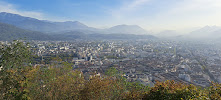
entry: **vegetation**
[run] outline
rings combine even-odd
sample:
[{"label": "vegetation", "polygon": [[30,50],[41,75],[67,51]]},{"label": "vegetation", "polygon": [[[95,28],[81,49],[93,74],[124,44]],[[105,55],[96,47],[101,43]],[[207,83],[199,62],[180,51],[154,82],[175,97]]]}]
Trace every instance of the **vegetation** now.
[{"label": "vegetation", "polygon": [[[92,74],[89,80],[85,80],[83,73],[77,70],[72,70],[72,65],[65,62],[59,63],[59,67],[55,64],[44,66],[31,66],[31,54],[26,44],[19,42],[14,42],[11,46],[6,46],[2,45],[0,49],[0,66],[2,66],[0,73],[0,99],[19,100],[25,100],[29,99],[34,100],[40,100],[44,99],[55,100],[61,100],[76,99],[85,100],[92,99],[96,100],[105,99],[124,99],[129,100],[133,99],[156,100],[183,100],[189,99],[200,100],[209,99],[214,100],[221,99],[221,85],[216,83],[212,83],[211,87],[203,89],[199,87],[192,85],[186,85],[181,83],[177,83],[173,81],[157,82],[154,87],[150,87],[144,86],[138,83],[127,82],[125,78],[122,77],[122,73],[115,69],[116,68],[111,68],[106,71],[105,75]],[[62,59],[53,59],[59,61]]]}]

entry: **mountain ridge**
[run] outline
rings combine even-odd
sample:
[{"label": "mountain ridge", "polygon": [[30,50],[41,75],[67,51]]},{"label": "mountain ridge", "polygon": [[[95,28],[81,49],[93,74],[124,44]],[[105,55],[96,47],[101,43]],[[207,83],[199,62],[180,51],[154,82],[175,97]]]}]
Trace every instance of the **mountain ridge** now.
[{"label": "mountain ridge", "polygon": [[[8,30],[7,31],[0,34],[4,34],[0,40],[10,39],[9,38],[9,36],[12,36],[12,39],[25,38],[23,37],[28,36],[29,39],[40,40],[49,40],[53,39],[62,40],[85,39],[149,39],[153,38],[153,39],[157,38],[151,35],[148,35],[148,32],[137,25],[124,25],[126,24],[121,25],[117,25],[110,28],[104,29],[99,29],[91,27],[88,26],[78,21],[74,21],[56,22],[45,20],[39,20],[34,18],[21,16],[21,15],[3,12],[1,13],[0,14],[0,23],[4,23],[5,29],[2,28],[0,31],[4,30]],[[42,39],[39,37],[44,37],[48,39]],[[16,30],[18,31],[13,31]],[[35,36],[37,37],[32,37]]]},{"label": "mountain ridge", "polygon": [[221,27],[215,26],[206,26],[204,27],[203,27],[197,30],[193,31],[188,34],[189,37],[194,38],[207,38],[211,39],[214,38],[221,37]]},{"label": "mountain ridge", "polygon": [[[55,22],[44,20],[39,20],[34,18],[22,16],[21,15],[4,12],[1,12],[0,15],[0,22],[13,25],[18,27],[24,29],[35,31],[46,32],[57,32],[61,31],[72,30],[77,28],[78,29],[85,29],[89,28],[88,26],[81,23],[77,21],[73,21],[59,22]],[[70,26],[72,27],[69,27]]]},{"label": "mountain ridge", "polygon": [[117,25],[112,27],[106,30],[111,31],[111,33],[117,33],[126,34],[124,33],[132,34],[137,33],[135,34],[142,35],[140,34],[144,35],[142,34],[148,34],[148,32],[139,26],[137,25],[129,25],[123,24],[121,25]]},{"label": "mountain ridge", "polygon": [[15,40],[20,39],[35,40],[52,40],[54,39],[50,36],[46,34],[40,32],[32,31],[21,29],[15,26],[3,23],[0,23],[0,40]]},{"label": "mountain ridge", "polygon": [[[117,25],[110,28],[104,29],[99,29],[91,27],[88,26],[78,21],[70,21],[60,22],[56,22],[45,20],[39,20],[34,18],[22,16],[21,15],[4,12],[1,12],[0,15],[0,22],[13,25],[23,29],[42,32],[47,33],[53,33],[51,34],[58,32],[77,31],[75,30],[80,31],[90,34],[98,33],[103,34],[140,34],[138,35],[144,34],[148,34],[148,32],[139,26],[137,25],[124,25],[126,24],[121,25]],[[88,32],[85,32],[86,31]]]}]

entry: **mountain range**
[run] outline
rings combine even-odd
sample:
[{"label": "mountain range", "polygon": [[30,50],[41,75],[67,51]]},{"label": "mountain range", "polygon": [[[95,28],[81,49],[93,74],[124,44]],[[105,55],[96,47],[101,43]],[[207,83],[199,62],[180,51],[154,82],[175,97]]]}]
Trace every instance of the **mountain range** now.
[{"label": "mountain range", "polygon": [[112,33],[117,34],[115,33],[124,34],[147,34],[148,32],[140,27],[136,25],[119,25],[112,27],[108,29],[99,29],[91,27],[88,26],[80,22],[76,21],[57,22],[55,22],[44,20],[39,20],[34,18],[26,17],[16,14],[15,14],[3,12],[1,13],[0,14],[0,22],[10,24],[16,26],[20,28],[29,30],[42,32],[47,33],[65,32],[70,31],[83,31],[89,33],[103,33],[110,34]]},{"label": "mountain range", "polygon": [[21,39],[36,40],[53,40],[53,38],[52,38],[53,36],[50,36],[46,34],[40,32],[34,31],[32,31],[21,29],[15,26],[3,23],[0,23],[0,40],[16,40]]},{"label": "mountain range", "polygon": [[[136,25],[119,25],[106,29],[99,29],[91,27],[88,26],[80,22],[76,21],[56,22],[49,21],[45,20],[40,20],[33,18],[22,16],[21,15],[4,12],[0,12],[0,22],[2,27],[0,29],[0,36],[1,36],[0,40],[6,40],[22,38],[26,37],[27,39],[42,40],[48,40],[46,39],[53,40],[63,40],[84,39],[134,39],[144,39],[142,38],[149,39],[154,39],[157,38],[151,35],[150,34],[149,36],[147,31]],[[45,38],[40,38],[40,37],[44,37]],[[127,34],[126,36],[124,35]]]},{"label": "mountain range", "polygon": [[[154,36],[149,34],[151,34],[151,32],[145,30],[139,26],[137,25],[117,25],[110,28],[102,29],[101,29],[90,27],[78,21],[77,21],[56,22],[44,20],[40,20],[33,18],[23,16],[16,14],[9,13],[5,12],[1,12],[0,15],[0,26],[1,24],[0,31],[0,40],[15,39],[22,38],[26,37],[27,39],[44,40],[63,40],[84,39],[156,39],[156,37],[165,38],[174,38],[179,39],[177,38],[194,39],[220,39],[221,37],[221,27],[215,26],[206,26],[202,28],[198,29],[187,34],[180,34],[174,30],[167,30],[160,32]],[[39,38],[43,36],[45,38]]]},{"label": "mountain range", "polygon": [[198,38],[202,39],[206,39],[204,38],[209,39],[213,39],[220,38],[221,36],[221,27],[215,26],[206,26],[202,28],[194,31],[187,35],[192,38],[195,38],[200,39]]},{"label": "mountain range", "polygon": [[174,30],[168,30],[162,31],[156,34],[155,36],[160,37],[158,38],[175,39],[179,39],[177,40],[183,39],[181,40],[185,39],[183,40],[192,39],[203,40],[207,39],[211,40],[216,39],[220,40],[221,36],[221,27],[215,26],[204,26],[206,27],[199,28],[188,33],[180,33]]},{"label": "mountain range", "polygon": [[8,13],[4,12],[3,12],[1,13],[0,14],[0,22],[10,24],[18,27],[24,29],[35,31],[44,32],[48,33],[49,32],[54,32],[65,31],[77,29],[90,29],[89,27],[77,21],[57,22],[53,22],[44,20],[40,20],[33,18],[21,16],[17,14]]}]

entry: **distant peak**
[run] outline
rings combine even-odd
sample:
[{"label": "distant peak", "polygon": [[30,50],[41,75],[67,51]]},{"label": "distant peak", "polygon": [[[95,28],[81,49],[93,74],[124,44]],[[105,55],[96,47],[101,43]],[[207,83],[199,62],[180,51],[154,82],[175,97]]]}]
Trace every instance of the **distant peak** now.
[{"label": "distant peak", "polygon": [[65,23],[75,23],[79,21],[77,21],[65,21]]},{"label": "distant peak", "polygon": [[4,12],[0,12],[1,15],[13,15],[20,16],[22,15],[12,13]]},{"label": "distant peak", "polygon": [[66,21],[63,23],[72,23],[79,24],[83,24],[81,22],[77,21]]},{"label": "distant peak", "polygon": [[123,24],[119,25],[115,25],[118,26],[139,26],[137,25],[132,25]]},{"label": "distant peak", "polygon": [[6,14],[8,12],[0,12],[0,14]]},{"label": "distant peak", "polygon": [[142,28],[140,26],[136,25],[131,25],[121,24],[123,25],[118,25],[111,27],[114,28],[119,27],[132,28]]},{"label": "distant peak", "polygon": [[6,18],[10,17],[17,18],[22,18],[20,19],[24,18],[34,20],[38,20],[38,19],[25,16],[24,16],[17,14],[5,12],[0,12],[0,16],[2,17],[6,17]]},{"label": "distant peak", "polygon": [[82,23],[78,21],[73,21],[71,22],[78,23]]},{"label": "distant peak", "polygon": [[215,25],[211,26],[207,25],[207,26],[202,27],[205,28],[220,28],[220,27]]},{"label": "distant peak", "polygon": [[112,26],[114,27],[109,28],[109,32],[114,33],[129,34],[147,34],[146,30],[145,30],[139,26],[137,25],[129,25],[121,24],[123,25]]},{"label": "distant peak", "polygon": [[2,14],[8,14],[10,13],[4,12],[0,12]]}]

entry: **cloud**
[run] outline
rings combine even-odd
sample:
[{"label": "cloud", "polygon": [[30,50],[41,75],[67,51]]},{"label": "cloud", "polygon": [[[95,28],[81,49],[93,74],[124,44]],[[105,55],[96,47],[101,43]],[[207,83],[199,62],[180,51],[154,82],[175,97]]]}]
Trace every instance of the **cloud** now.
[{"label": "cloud", "polygon": [[221,19],[220,21],[221,13],[220,11],[221,7],[221,0],[184,0],[180,1],[168,0],[169,4],[170,5],[165,5],[164,9],[161,9],[161,12],[158,12],[155,17],[154,16],[151,20],[147,20],[151,23],[151,27],[160,28],[178,29],[192,27],[196,27],[200,26],[201,27],[207,25],[221,25]]},{"label": "cloud", "polygon": [[150,1],[151,0],[133,0],[132,2],[128,3],[127,3],[124,5],[123,5],[121,9],[125,9],[132,10],[136,9],[136,8],[141,6]]},{"label": "cloud", "polygon": [[29,11],[19,10],[19,8],[15,5],[5,2],[0,1],[0,12],[5,12],[17,14],[24,16],[31,17],[39,19],[44,19],[44,14],[40,12],[33,11]]},{"label": "cloud", "polygon": [[121,6],[116,8],[117,9],[111,9],[110,12],[112,16],[118,19],[120,19],[128,15],[129,14],[133,13],[134,12],[140,8],[144,5],[148,3],[150,0],[127,0],[123,2]]},{"label": "cloud", "polygon": [[221,8],[221,0],[187,0],[183,2],[181,2],[175,6],[172,10],[169,11],[172,13],[186,12],[184,13],[192,12],[198,12],[195,14],[210,12],[217,12],[219,11],[220,13],[220,9],[218,8]]}]

